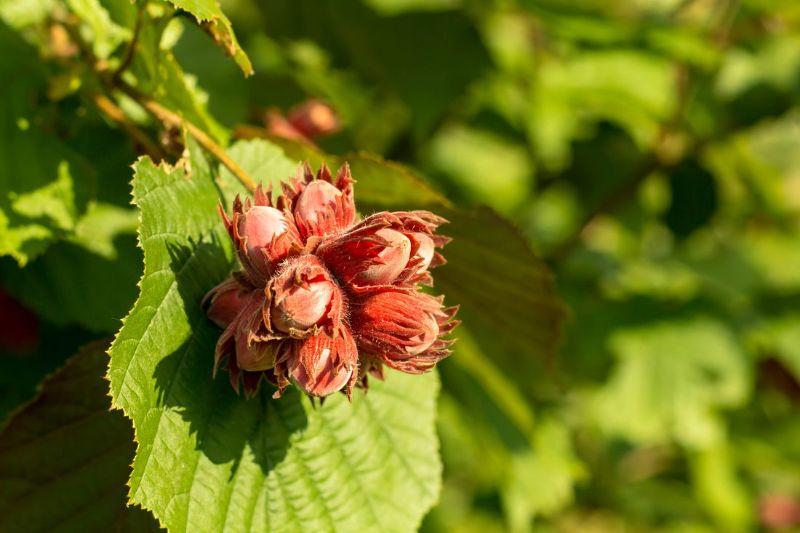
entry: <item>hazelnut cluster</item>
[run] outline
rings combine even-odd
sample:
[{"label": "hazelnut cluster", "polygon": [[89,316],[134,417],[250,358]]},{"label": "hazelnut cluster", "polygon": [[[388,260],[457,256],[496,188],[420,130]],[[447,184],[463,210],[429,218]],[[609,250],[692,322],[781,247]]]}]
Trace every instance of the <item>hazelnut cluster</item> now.
[{"label": "hazelnut cluster", "polygon": [[459,323],[453,318],[457,308],[443,306],[443,298],[420,292],[420,286],[433,284],[430,269],[445,262],[438,250],[450,240],[436,233],[438,226],[447,221],[427,211],[380,212],[358,221],[354,201],[353,182],[348,165],[341,166],[334,179],[324,164],[315,176],[307,164],[299,169],[295,178],[282,185],[282,193],[273,201],[271,190],[256,189],[252,199],[235,199],[231,217],[219,209],[243,268],[211,290],[203,301],[208,317],[224,330],[216,346],[214,369],[226,363],[232,386],[238,391],[241,383],[246,394],[254,394],[263,378],[277,386],[276,397],[292,382],[310,395],[323,397],[340,390],[351,396],[354,386],[366,386],[368,374],[381,378],[383,365],[415,375],[429,370],[450,353],[451,340],[442,338]]}]

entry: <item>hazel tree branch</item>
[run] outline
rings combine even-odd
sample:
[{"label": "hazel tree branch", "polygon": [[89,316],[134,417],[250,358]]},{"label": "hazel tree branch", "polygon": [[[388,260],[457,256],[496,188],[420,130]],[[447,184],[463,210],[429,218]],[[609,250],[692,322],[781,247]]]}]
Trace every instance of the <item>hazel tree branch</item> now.
[{"label": "hazel tree branch", "polygon": [[134,100],[153,116],[164,124],[185,128],[188,133],[207,151],[211,154],[222,164],[251,192],[256,190],[256,183],[243,168],[227,155],[224,149],[206,133],[195,124],[150,98],[120,79],[111,81],[113,87],[119,90]]},{"label": "hazel tree branch", "polygon": [[147,5],[147,0],[138,5],[135,25],[133,31],[133,35],[122,61],[113,73],[113,79],[120,79],[122,75],[128,68],[132,62],[138,45],[138,41],[144,16],[144,11]]},{"label": "hazel tree branch", "polygon": [[[62,21],[71,38],[76,44],[108,95],[98,99],[90,94],[93,101],[108,116],[119,123],[121,127],[138,141],[145,137],[144,133],[133,125],[122,109],[115,105],[110,97],[116,89],[127,95],[163,124],[183,128],[208,152],[230,171],[248,190],[255,191],[256,183],[245,170],[229,157],[221,146],[198,126],[154,100],[126,82],[115,72],[109,72],[107,65],[99,60],[81,37],[74,18]],[[142,143],[143,148],[155,154],[164,150],[153,150],[153,143]]]},{"label": "hazel tree branch", "polygon": [[143,131],[130,121],[120,107],[104,94],[97,92],[89,92],[88,97],[99,111],[115,123],[129,135],[135,142],[139,144],[144,152],[154,160],[166,159],[166,152]]}]

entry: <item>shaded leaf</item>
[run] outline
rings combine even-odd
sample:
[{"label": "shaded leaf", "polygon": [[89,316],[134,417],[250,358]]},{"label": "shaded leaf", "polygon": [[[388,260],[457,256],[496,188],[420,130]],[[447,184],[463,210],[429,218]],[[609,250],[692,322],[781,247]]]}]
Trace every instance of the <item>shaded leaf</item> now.
[{"label": "shaded leaf", "polygon": [[665,214],[665,221],[672,231],[679,237],[686,237],[699,228],[705,226],[713,215],[717,207],[717,194],[713,175],[696,161],[691,159],[683,162],[676,168],[671,171],[669,178],[672,202],[669,209]]},{"label": "shaded leaf", "polygon": [[[8,414],[35,396],[38,386],[43,378],[57,369],[83,345],[90,341],[93,337],[82,329],[58,327],[40,320],[34,315],[21,322],[17,320],[13,330],[6,331],[4,337],[12,337],[4,341],[18,341],[0,352],[0,360],[3,366],[3,371],[0,375],[0,420],[4,420]],[[34,346],[19,346],[19,339],[39,342]],[[3,306],[8,313],[8,296],[3,296]],[[23,314],[16,310],[17,319]]]},{"label": "shaded leaf", "polygon": [[141,273],[141,255],[131,234],[118,234],[111,248],[112,256],[100,255],[79,244],[68,242],[56,242],[42,255],[22,269],[10,265],[0,269],[0,278],[12,293],[44,319],[59,325],[79,325],[89,330],[108,334],[116,330],[136,296],[136,281]]},{"label": "shaded leaf", "polygon": [[791,312],[779,316],[770,318],[758,327],[753,335],[753,341],[762,352],[768,355],[776,355],[788,368],[796,379],[800,379],[800,314]]},{"label": "shaded leaf", "polygon": [[152,517],[144,511],[126,506],[126,483],[134,450],[133,436],[129,422],[119,413],[108,411],[107,383],[103,378],[107,358],[104,341],[89,345],[68,361],[66,365],[43,382],[39,395],[10,419],[0,434],[0,529],[7,531],[30,532],[43,531],[154,531],[158,529]]},{"label": "shaded leaf", "polygon": [[58,325],[78,324],[91,331],[109,333],[114,331],[136,297],[135,285],[141,273],[141,254],[137,247],[134,235],[138,222],[135,210],[104,203],[92,203],[71,234],[53,245],[23,269],[9,264],[0,264],[0,279],[7,290],[44,319]]},{"label": "shaded leaf", "polygon": [[358,0],[314,1],[271,1],[262,7],[268,34],[277,39],[311,39],[332,55],[333,64],[346,64],[370,84],[398,98],[411,110],[411,132],[416,140],[424,138],[447,110],[463,93],[470,83],[480,77],[489,66],[488,55],[481,43],[479,35],[465,14],[457,12],[406,12],[389,17],[383,16]]}]

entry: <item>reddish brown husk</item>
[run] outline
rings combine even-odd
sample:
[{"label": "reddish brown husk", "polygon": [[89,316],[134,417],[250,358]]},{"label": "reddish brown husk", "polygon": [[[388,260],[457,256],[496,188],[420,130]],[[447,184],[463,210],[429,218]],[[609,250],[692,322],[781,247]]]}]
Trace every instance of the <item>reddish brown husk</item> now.
[{"label": "reddish brown husk", "polygon": [[421,373],[429,370],[439,361],[448,355],[452,340],[440,337],[453,330],[459,323],[453,320],[457,307],[444,308],[442,297],[438,298],[418,292],[400,292],[384,291],[372,294],[354,309],[352,320],[354,330],[358,332],[357,339],[359,350],[395,369],[410,373]]},{"label": "reddish brown husk", "polygon": [[246,302],[247,292],[242,286],[231,277],[227,279],[207,293],[203,301],[203,306],[205,307],[208,318],[218,326],[224,328],[234,321],[239,312]]},{"label": "reddish brown husk", "polygon": [[343,389],[349,398],[358,375],[358,350],[348,327],[340,327],[336,333],[330,334],[324,330],[294,343],[292,350],[286,352],[284,358],[276,365],[275,374],[279,391],[275,394],[280,395],[290,378],[309,395],[323,397]]},{"label": "reddish brown husk", "polygon": [[308,330],[317,327],[326,327],[332,331],[338,328],[342,320],[344,298],[342,292],[321,261],[314,255],[306,254],[294,258],[288,259],[280,272],[273,277],[268,284],[267,290],[271,301],[270,318],[273,329],[300,338],[305,337]]},{"label": "reddish brown husk", "polygon": [[313,139],[336,133],[340,128],[340,122],[334,110],[327,103],[311,99],[292,109],[286,117],[277,109],[270,109],[266,114],[265,118],[267,129],[270,134],[288,139],[307,142],[313,144]]},{"label": "reddish brown husk", "polygon": [[[382,212],[372,215],[339,236],[328,240],[319,246],[317,253],[334,273],[355,292],[370,292],[387,288],[398,287],[417,291],[417,284],[432,285],[432,278],[428,269],[445,263],[444,257],[437,251],[423,249],[429,242],[436,247],[443,247],[450,240],[434,232],[446,220],[426,211],[408,212]],[[404,244],[398,241],[403,238]]]},{"label": "reddish brown husk", "polygon": [[210,291],[203,302],[210,319],[223,329],[215,354],[215,372],[223,363],[237,392],[242,384],[246,395],[255,394],[263,378],[277,386],[276,398],[292,382],[309,395],[323,397],[341,390],[350,398],[354,386],[366,386],[367,373],[382,379],[384,365],[411,374],[425,373],[450,354],[451,341],[447,336],[456,326],[456,307],[444,307],[443,296],[436,297],[420,292],[421,285],[433,285],[430,269],[446,262],[438,250],[450,240],[435,232],[445,220],[427,211],[377,213],[357,222],[352,179],[348,165],[344,164],[334,178],[324,164],[315,175],[306,163],[289,182],[282,184],[282,193],[273,201],[271,190],[256,189],[252,199],[235,198],[231,217],[220,211],[243,268]]}]

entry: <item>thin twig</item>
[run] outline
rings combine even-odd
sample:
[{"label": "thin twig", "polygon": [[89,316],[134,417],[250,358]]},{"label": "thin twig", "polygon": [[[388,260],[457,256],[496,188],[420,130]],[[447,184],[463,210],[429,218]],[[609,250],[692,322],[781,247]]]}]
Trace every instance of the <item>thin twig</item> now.
[{"label": "thin twig", "polygon": [[118,125],[140,145],[146,154],[150,156],[155,162],[166,158],[166,152],[143,131],[130,121],[123,111],[109,98],[103,94],[96,92],[89,92],[88,97],[98,109],[102,113]]},{"label": "thin twig", "polygon": [[109,94],[115,90],[119,90],[130,97],[157,119],[165,124],[184,128],[204,149],[210,153],[222,164],[251,192],[256,190],[256,182],[234,161],[226,154],[223,148],[201,129],[190,121],[160,104],[127,83],[120,77],[110,74],[105,66],[101,64],[91,50],[83,41],[72,20],[63,21],[72,39],[76,42],[98,78]]},{"label": "thin twig", "polygon": [[133,87],[121,80],[113,80],[114,86],[133,99],[157,119],[166,124],[185,128],[189,134],[197,140],[200,145],[217,159],[250,191],[256,191],[256,182],[234,161],[226,154],[223,148],[201,129],[196,125],[143,94]]},{"label": "thin twig", "polygon": [[113,79],[119,79],[124,72],[128,69],[134,57],[136,49],[138,45],[138,40],[143,20],[143,13],[148,1],[145,0],[138,6],[137,15],[133,32],[132,38],[122,62],[114,72],[112,76]]}]

